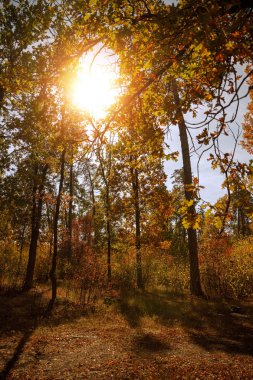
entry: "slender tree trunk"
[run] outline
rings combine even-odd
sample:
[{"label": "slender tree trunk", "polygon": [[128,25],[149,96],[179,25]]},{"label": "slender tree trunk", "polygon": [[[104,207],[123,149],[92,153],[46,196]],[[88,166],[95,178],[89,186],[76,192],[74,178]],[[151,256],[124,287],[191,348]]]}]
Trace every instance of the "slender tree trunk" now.
[{"label": "slender tree trunk", "polygon": [[110,202],[109,187],[107,187],[106,192],[106,221],[107,239],[107,279],[109,284],[111,281],[112,274],[111,271],[111,231],[110,212]]},{"label": "slender tree trunk", "polygon": [[[172,88],[175,104],[177,108],[177,117],[180,137],[183,163],[185,194],[187,201],[194,200],[193,193],[189,188],[190,185],[192,185],[192,174],[190,156],[188,139],[186,126],[181,106],[176,83],[174,80],[172,83]],[[188,244],[190,267],[190,283],[191,293],[198,296],[202,296],[203,295],[201,287],[200,278],[198,256],[198,250],[197,235],[196,231],[191,227],[187,229],[188,240]],[[194,203],[190,208],[189,212],[194,216],[195,214],[195,208]]]},{"label": "slender tree trunk", "polygon": [[93,232],[93,243],[92,245],[96,253],[97,241],[97,237],[96,220],[96,207],[95,198],[94,185],[89,168],[88,167],[88,172],[91,189],[91,194],[90,192],[92,203],[92,219],[91,224]]},{"label": "slender tree trunk", "polygon": [[18,282],[20,274],[21,270],[21,266],[23,258],[23,251],[25,239],[25,235],[26,225],[25,223],[22,230],[21,242],[20,245],[19,254],[19,258],[17,271],[16,275],[16,279]]},{"label": "slender tree trunk", "polygon": [[140,209],[139,188],[139,181],[138,170],[133,168],[131,165],[130,172],[131,170],[132,186],[134,198],[135,222],[135,237],[136,259],[136,278],[137,288],[142,290],[144,286],[143,283],[142,268],[141,253],[140,248],[141,250],[141,239],[140,218]]},{"label": "slender tree trunk", "polygon": [[32,288],[33,284],[34,275],[37,253],[37,248],[39,237],[40,228],[42,212],[43,200],[43,194],[46,176],[47,171],[49,166],[45,165],[42,171],[41,181],[39,187],[37,185],[37,180],[38,170],[36,169],[34,184],[33,189],[33,196],[32,219],[32,227],[30,244],[29,249],[29,254],[25,281],[23,287],[23,291],[27,291]]},{"label": "slender tree trunk", "polygon": [[52,311],[57,295],[57,274],[56,270],[57,270],[58,247],[58,224],[60,212],[61,200],[64,179],[65,159],[66,149],[64,148],[61,155],[60,166],[61,164],[60,171],[60,178],[57,198],[56,203],[54,219],[53,226],[53,251],[51,267],[50,274],[51,284],[52,288],[52,292],[51,299],[48,305],[46,312],[46,314],[48,314]]},{"label": "slender tree trunk", "polygon": [[101,170],[102,177],[105,185],[106,191],[105,200],[106,216],[106,220],[107,242],[107,280],[109,284],[111,281],[112,276],[111,269],[111,209],[110,188],[110,183],[111,161],[111,150],[109,151],[108,164],[108,168],[106,173],[103,160],[100,154],[100,152],[98,152],[98,157],[100,162]]},{"label": "slender tree trunk", "polygon": [[[36,257],[35,258],[36,253],[34,247],[35,249],[35,238],[36,232],[35,230],[36,212],[37,207],[36,200],[37,189],[36,178],[34,179],[33,192],[32,206],[31,227],[31,236],[29,250],[28,258],[28,262],[27,266],[26,273],[25,281],[23,286],[23,290],[26,291],[32,288],[33,282],[33,278],[35,265]],[[37,175],[37,171],[36,169],[36,173],[35,178]]]},{"label": "slender tree trunk", "polygon": [[68,253],[68,260],[71,261],[72,257],[72,242],[73,222],[73,200],[74,186],[73,167],[73,161],[72,163],[73,157],[73,148],[72,146],[71,159],[70,171],[69,190],[69,194],[70,198],[69,202],[68,219],[68,232],[69,236]]}]

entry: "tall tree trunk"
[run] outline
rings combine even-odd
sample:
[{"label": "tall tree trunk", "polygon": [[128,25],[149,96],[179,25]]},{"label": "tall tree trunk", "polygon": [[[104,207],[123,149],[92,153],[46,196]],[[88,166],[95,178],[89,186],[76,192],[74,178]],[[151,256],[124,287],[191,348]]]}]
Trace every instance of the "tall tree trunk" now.
[{"label": "tall tree trunk", "polygon": [[[140,248],[141,250],[141,243],[140,214],[140,209],[139,188],[139,180],[138,171],[135,167],[135,170],[131,165],[130,170],[131,172],[132,186],[134,198],[135,221],[135,237],[136,259],[136,278],[137,288],[142,290],[144,286],[143,283],[142,268],[141,253]],[[132,161],[131,159],[130,157],[130,161]]]},{"label": "tall tree trunk", "polygon": [[69,237],[68,235],[69,240],[68,247],[68,260],[71,261],[72,257],[72,241],[73,221],[73,199],[74,187],[73,168],[73,148],[72,146],[71,157],[70,171],[69,186],[69,194],[70,198],[69,202],[68,219],[68,231]]},{"label": "tall tree trunk", "polygon": [[93,240],[92,245],[95,252],[96,254],[97,242],[97,236],[96,217],[96,203],[95,196],[94,185],[89,168],[87,165],[89,179],[91,188],[91,192],[90,192],[92,203],[92,216],[91,225],[93,233]]},{"label": "tall tree trunk", "polygon": [[[175,104],[177,108],[177,118],[179,130],[183,162],[184,183],[185,189],[185,196],[187,201],[194,200],[193,193],[189,188],[192,184],[192,173],[190,157],[188,138],[187,133],[187,129],[184,118],[179,98],[177,86],[175,81],[172,81],[172,87],[173,95]],[[198,250],[197,235],[196,231],[191,227],[187,229],[188,240],[188,244],[190,267],[190,283],[191,293],[198,296],[202,296],[203,295],[201,287],[200,278],[198,256]],[[195,207],[193,203],[189,210],[189,211],[193,217],[195,214]]]},{"label": "tall tree trunk", "polygon": [[25,281],[23,286],[23,290],[27,291],[32,288],[33,284],[34,275],[37,253],[37,248],[39,236],[41,220],[43,201],[43,194],[46,176],[47,171],[49,166],[45,165],[42,170],[42,175],[41,175],[39,187],[37,186],[38,179],[36,178],[38,174],[38,169],[36,168],[35,172],[35,176],[33,190],[33,202],[31,224],[32,224],[31,233],[31,237],[29,249],[29,254],[27,267]]},{"label": "tall tree trunk", "polygon": [[109,284],[111,281],[112,276],[111,269],[111,209],[110,188],[110,183],[111,161],[111,150],[110,148],[108,160],[108,164],[107,173],[105,170],[104,164],[103,160],[99,151],[98,152],[98,157],[100,164],[102,177],[105,185],[106,193],[105,198],[106,220],[107,242],[107,280]]},{"label": "tall tree trunk", "polygon": [[16,275],[16,279],[18,282],[20,274],[21,270],[21,266],[23,257],[23,251],[25,240],[25,236],[26,224],[24,224],[22,231],[21,240],[19,250],[19,258],[17,271]]},{"label": "tall tree trunk", "polygon": [[106,221],[107,239],[107,279],[109,284],[111,281],[112,274],[111,273],[111,230],[110,211],[110,201],[109,186],[107,186],[106,193]]},{"label": "tall tree trunk", "polygon": [[50,314],[53,308],[57,295],[57,274],[56,270],[57,270],[58,247],[58,224],[60,212],[61,200],[64,179],[65,161],[66,149],[64,148],[61,155],[60,166],[61,164],[60,171],[60,178],[57,198],[56,202],[54,218],[53,227],[53,251],[50,275],[52,291],[51,299],[46,310],[46,314]]}]

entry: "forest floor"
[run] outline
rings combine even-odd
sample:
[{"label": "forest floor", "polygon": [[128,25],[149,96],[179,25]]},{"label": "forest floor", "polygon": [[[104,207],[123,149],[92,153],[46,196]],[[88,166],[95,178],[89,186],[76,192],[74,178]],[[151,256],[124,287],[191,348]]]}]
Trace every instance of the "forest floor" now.
[{"label": "forest floor", "polygon": [[206,301],[187,296],[178,297],[163,293],[128,293],[115,300],[109,298],[94,307],[77,306],[61,298],[57,303],[54,313],[49,319],[40,316],[43,305],[43,295],[32,291],[27,294],[0,295],[0,372],[0,379],[32,380],[53,379],[65,380],[70,379],[119,379],[123,380],[138,379],[148,380],[193,379],[253,379],[253,302],[236,303],[240,308],[231,308],[231,303]]}]

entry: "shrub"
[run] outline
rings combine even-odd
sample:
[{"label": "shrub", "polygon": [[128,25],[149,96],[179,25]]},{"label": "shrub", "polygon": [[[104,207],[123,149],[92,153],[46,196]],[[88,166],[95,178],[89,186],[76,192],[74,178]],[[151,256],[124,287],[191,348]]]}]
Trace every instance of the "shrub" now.
[{"label": "shrub", "polygon": [[7,240],[5,241],[0,241],[0,283],[2,287],[6,285],[9,287],[19,286],[22,282],[26,264],[24,258],[26,254],[25,249],[23,251],[21,256],[20,254],[20,250],[13,241]]},{"label": "shrub", "polygon": [[[152,246],[143,245],[141,249],[143,282],[145,288],[159,288],[161,287],[176,293],[183,293],[189,291],[189,274],[188,261],[183,258],[177,259],[167,253],[169,251]],[[113,257],[113,263],[112,270],[113,280],[117,287],[130,288],[128,287],[134,288],[136,285],[136,259],[135,246],[133,245],[126,248],[126,246],[122,244],[122,248],[118,242],[117,249]]]},{"label": "shrub", "polygon": [[228,237],[219,238],[218,236],[213,236],[215,237],[203,238],[200,245],[200,253],[201,275],[202,285],[205,292],[209,297],[215,297],[220,296],[232,298],[239,298],[249,296],[253,294],[253,266],[252,268],[253,250],[252,244],[253,242],[253,238],[249,237],[235,241],[231,243]]}]

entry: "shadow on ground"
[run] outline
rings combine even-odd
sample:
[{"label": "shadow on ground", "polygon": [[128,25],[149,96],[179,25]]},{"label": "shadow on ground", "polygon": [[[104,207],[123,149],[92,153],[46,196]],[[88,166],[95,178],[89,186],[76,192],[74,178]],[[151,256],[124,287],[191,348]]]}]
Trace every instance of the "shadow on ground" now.
[{"label": "shadow on ground", "polygon": [[149,292],[137,293],[130,292],[123,295],[118,306],[120,311],[131,327],[136,328],[141,327],[141,321],[142,317],[147,316],[154,318],[160,324],[166,326],[181,326],[187,333],[194,344],[196,344],[209,351],[222,351],[232,353],[248,354],[253,355],[253,304],[247,303],[241,304],[233,313],[233,306],[227,302],[213,302],[188,296],[177,296],[166,293],[158,294]]},{"label": "shadow on ground", "polygon": [[[43,297],[43,293],[36,291],[30,291],[26,293],[18,292],[9,293],[0,296],[0,301],[1,305],[0,310],[0,341],[5,342],[7,338],[10,342],[12,355],[6,360],[4,367],[0,373],[0,380],[4,380],[7,379],[10,372],[18,361],[23,352],[26,345],[36,330],[39,325],[56,326],[61,324],[72,323],[91,311],[84,308],[78,308],[78,306],[62,300],[56,302],[54,312],[52,316],[48,318],[44,318],[44,313],[49,299]],[[5,343],[2,348],[0,343],[0,349],[6,347],[6,343]]]},{"label": "shadow on ground", "polygon": [[12,294],[0,295],[0,300],[1,304],[0,311],[0,336],[12,336],[14,332],[21,332],[21,333],[34,328],[34,324],[43,324],[55,326],[64,323],[71,323],[85,315],[91,314],[93,310],[93,306],[86,307],[82,305],[81,307],[73,303],[63,299],[56,300],[52,317],[44,318],[44,314],[49,300],[48,295],[48,291],[41,292],[34,290],[25,293],[17,292]]},{"label": "shadow on ground", "polygon": [[153,353],[167,351],[171,350],[171,346],[164,342],[163,342],[153,335],[151,334],[143,334],[135,337],[133,343],[135,351],[139,353],[142,352],[151,352]]},{"label": "shadow on ground", "polygon": [[15,365],[18,361],[23,352],[25,346],[28,341],[33,334],[36,329],[35,325],[34,328],[28,329],[30,330],[25,331],[22,337],[18,343],[12,356],[6,363],[4,367],[4,368],[0,374],[0,379],[3,380],[7,379],[10,372]]}]

